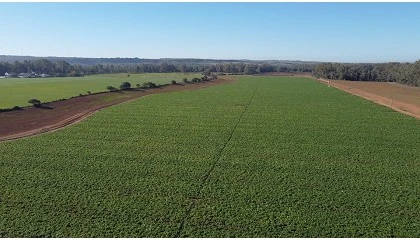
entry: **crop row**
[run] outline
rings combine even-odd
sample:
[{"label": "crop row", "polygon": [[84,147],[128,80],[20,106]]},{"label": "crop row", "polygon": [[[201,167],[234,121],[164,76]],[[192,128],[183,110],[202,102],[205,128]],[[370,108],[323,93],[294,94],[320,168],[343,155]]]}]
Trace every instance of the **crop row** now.
[{"label": "crop row", "polygon": [[0,144],[0,216],[0,237],[171,237],[175,236],[188,237],[409,237],[418,236],[420,219],[419,144],[420,126],[417,120],[308,79],[265,77],[245,77],[236,83],[193,91],[151,95],[138,100],[104,109],[81,123],[56,132]]}]

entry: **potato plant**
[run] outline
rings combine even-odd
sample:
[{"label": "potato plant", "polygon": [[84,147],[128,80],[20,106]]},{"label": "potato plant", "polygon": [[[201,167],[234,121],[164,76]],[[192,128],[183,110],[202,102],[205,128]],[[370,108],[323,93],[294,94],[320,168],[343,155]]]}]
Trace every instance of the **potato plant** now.
[{"label": "potato plant", "polygon": [[308,79],[288,77],[260,77],[242,77],[237,83],[192,91],[153,95],[105,109],[80,123],[58,131],[15,141],[0,143],[0,237],[416,237],[420,235],[420,168],[419,121],[415,119]]}]

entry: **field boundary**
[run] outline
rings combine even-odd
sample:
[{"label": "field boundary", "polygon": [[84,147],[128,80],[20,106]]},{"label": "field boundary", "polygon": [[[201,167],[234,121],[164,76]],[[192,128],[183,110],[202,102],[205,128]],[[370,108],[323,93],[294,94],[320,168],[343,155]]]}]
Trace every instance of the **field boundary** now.
[{"label": "field boundary", "polygon": [[258,89],[258,85],[252,94],[251,98],[245,107],[243,111],[235,124],[232,129],[227,140],[225,142],[222,147],[216,154],[213,158],[214,159],[208,171],[206,171],[202,179],[196,194],[197,195],[190,198],[194,200],[191,200],[188,208],[185,215],[180,224],[174,236],[174,238],[179,238],[181,234],[184,227],[186,221],[190,216],[193,210],[194,210],[198,203],[199,202],[194,199],[200,199],[200,195],[202,195],[202,191],[205,185],[210,177],[211,174],[214,170],[218,162],[220,162],[221,157],[223,152],[231,140],[236,129],[252,102]]},{"label": "field boundary", "polygon": [[[61,106],[54,110],[63,112],[56,120],[47,118],[58,117],[56,116],[49,116],[49,114],[44,112],[43,117],[38,120],[40,121],[45,121],[45,118],[53,122],[48,124],[31,126],[27,129],[10,134],[0,132],[0,142],[17,140],[22,138],[29,137],[45,133],[59,130],[63,128],[80,122],[91,116],[104,108],[136,100],[145,96],[163,93],[181,91],[190,91],[204,88],[222,84],[230,84],[236,82],[237,78],[222,78],[199,83],[175,86],[169,85],[154,89],[140,91],[137,95],[123,99],[119,99],[101,104],[94,105],[87,109],[74,109],[73,113],[70,105]],[[13,111],[0,113],[0,123],[8,123],[12,128],[13,126],[14,114],[20,114],[19,117],[25,120],[27,125],[30,125],[33,120],[32,116],[36,111],[39,115],[45,109],[40,109],[29,107],[30,111],[25,112]],[[71,101],[77,101],[77,99],[83,99],[86,105],[86,99],[90,96],[84,96],[82,97],[77,97],[58,102],[53,102],[50,104],[65,104]],[[108,93],[100,93],[104,95],[116,93],[106,92]],[[90,103],[98,99],[93,98],[90,99]],[[65,113],[67,117],[63,119],[61,118]],[[91,96],[97,96],[101,94],[95,94]],[[186,88],[181,89],[181,86]]]},{"label": "field boundary", "polygon": [[311,78],[320,82],[335,88],[370,101],[375,103],[392,109],[396,111],[415,118],[420,120],[420,106],[418,106],[400,101],[393,99],[388,98],[390,97],[383,96],[365,91],[359,88],[349,87],[338,83],[333,80],[322,79],[322,78],[318,79],[313,77]]}]

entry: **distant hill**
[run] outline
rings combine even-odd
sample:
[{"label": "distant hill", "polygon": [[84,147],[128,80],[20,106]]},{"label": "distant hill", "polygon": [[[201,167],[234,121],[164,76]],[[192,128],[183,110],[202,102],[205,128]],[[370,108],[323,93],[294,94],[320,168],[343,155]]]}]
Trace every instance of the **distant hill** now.
[{"label": "distant hill", "polygon": [[72,65],[78,64],[84,66],[90,66],[102,64],[103,65],[126,65],[149,64],[159,64],[164,62],[170,64],[200,65],[207,65],[229,63],[239,63],[262,64],[268,64],[284,66],[287,66],[299,64],[315,65],[321,62],[307,61],[301,61],[279,60],[238,60],[206,59],[182,58],[164,58],[156,59],[134,58],[91,58],[69,57],[46,57],[24,56],[0,55],[0,62],[7,62],[12,63],[16,61],[21,62],[28,60],[33,60],[46,59],[53,62],[64,61]]}]

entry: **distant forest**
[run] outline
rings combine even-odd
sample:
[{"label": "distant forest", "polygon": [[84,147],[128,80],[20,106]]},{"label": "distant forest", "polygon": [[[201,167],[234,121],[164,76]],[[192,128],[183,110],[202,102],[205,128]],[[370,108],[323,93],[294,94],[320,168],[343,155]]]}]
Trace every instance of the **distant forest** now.
[{"label": "distant forest", "polygon": [[377,81],[394,82],[414,86],[420,86],[420,60],[413,63],[403,63],[395,62],[371,64],[356,64],[334,63],[323,63],[316,65],[313,75],[320,78],[340,80],[363,81]]},{"label": "distant forest", "polygon": [[0,76],[4,76],[6,72],[12,77],[16,77],[21,73],[28,73],[47,74],[51,76],[62,77],[74,77],[97,74],[124,73],[157,73],[184,72],[203,73],[208,75],[213,72],[236,74],[257,74],[271,72],[305,72],[312,73],[315,77],[329,79],[338,79],[356,81],[381,81],[394,82],[414,86],[420,86],[420,60],[413,63],[401,63],[397,62],[383,63],[362,63],[358,64],[354,63],[328,63],[297,61],[277,60],[256,61],[254,60],[223,60],[201,59],[150,59],[128,58],[68,58],[52,57],[46,58],[18,56],[8,56],[0,55]]},{"label": "distant forest", "polygon": [[[212,72],[220,72],[234,74],[253,74],[269,72],[312,72],[315,68],[316,63],[312,62],[286,61],[263,61],[241,60],[217,60],[195,59],[166,59],[146,60],[142,63],[134,63],[139,59],[131,59],[132,61],[125,59],[101,59],[97,61],[106,62],[115,62],[115,64],[110,63],[106,64],[83,65],[79,63],[71,64],[59,58],[51,60],[34,58],[36,59],[19,61],[15,60],[12,64],[10,61],[4,62],[0,62],[0,76],[2,76],[7,72],[10,77],[15,76],[21,73],[28,73],[47,74],[51,76],[64,76],[73,77],[97,74],[122,73],[159,73],[182,72],[200,72],[208,75]],[[86,61],[82,57],[81,62]],[[5,58],[0,56],[0,60]]]}]

